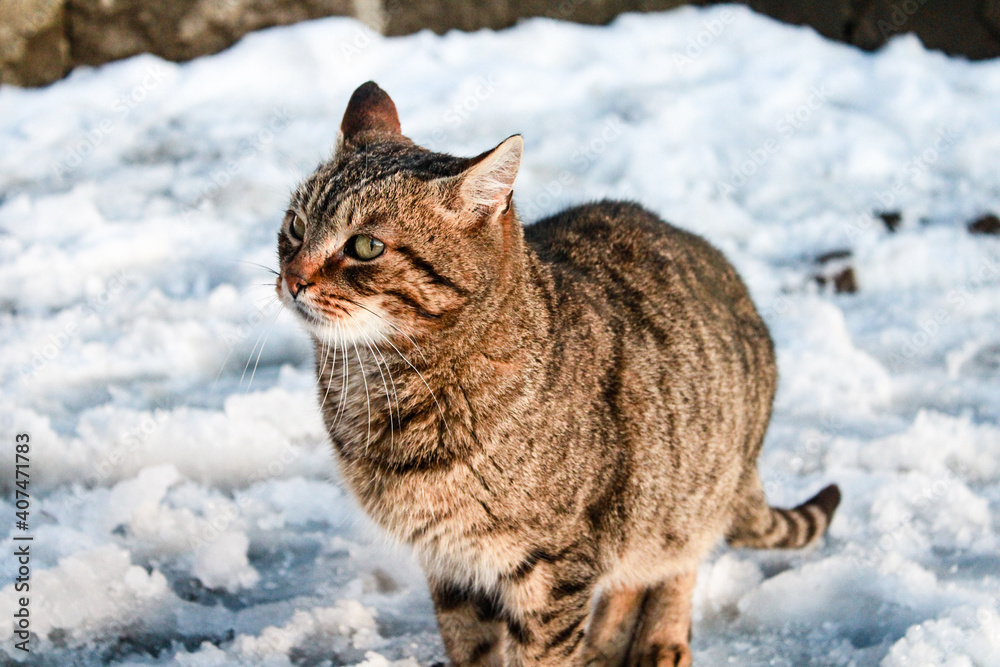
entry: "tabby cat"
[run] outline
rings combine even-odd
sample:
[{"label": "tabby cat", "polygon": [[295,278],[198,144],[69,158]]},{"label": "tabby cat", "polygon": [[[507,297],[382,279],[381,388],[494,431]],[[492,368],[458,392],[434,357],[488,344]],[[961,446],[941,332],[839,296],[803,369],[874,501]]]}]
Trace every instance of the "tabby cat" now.
[{"label": "tabby cat", "polygon": [[445,647],[454,665],[690,665],[690,604],[699,560],[723,534],[730,545],[763,548],[801,548],[824,535],[841,495],[833,484],[791,511],[767,506],[755,463],[768,424],[777,377],[772,341],[740,278],[720,253],[694,234],[672,227],[636,204],[610,201],[578,206],[523,228],[511,198],[524,144],[518,134],[472,159],[424,150],[402,135],[395,105],[383,90],[370,81],[356,89],[346,109],[335,154],[294,192],[278,238],[280,298],[303,322],[314,340],[321,409],[345,483],[371,517],[394,537],[412,546],[426,573]]}]

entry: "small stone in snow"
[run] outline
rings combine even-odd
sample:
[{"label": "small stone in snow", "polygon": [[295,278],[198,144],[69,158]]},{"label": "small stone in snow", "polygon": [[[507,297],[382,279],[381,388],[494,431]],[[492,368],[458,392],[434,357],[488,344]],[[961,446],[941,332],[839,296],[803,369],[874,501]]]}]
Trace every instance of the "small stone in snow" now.
[{"label": "small stone in snow", "polygon": [[894,211],[885,211],[877,213],[877,216],[881,219],[890,233],[893,233],[897,230],[901,223],[901,213]]},{"label": "small stone in snow", "polygon": [[1000,219],[994,214],[990,213],[982,216],[967,225],[970,233],[975,234],[983,234],[1000,235]]}]

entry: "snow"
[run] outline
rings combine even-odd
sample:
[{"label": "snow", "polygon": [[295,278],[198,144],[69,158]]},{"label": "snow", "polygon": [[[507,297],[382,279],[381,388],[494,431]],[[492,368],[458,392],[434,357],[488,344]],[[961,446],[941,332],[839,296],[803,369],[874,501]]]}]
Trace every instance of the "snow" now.
[{"label": "snow", "polygon": [[[519,132],[527,145],[514,199],[528,222],[570,204],[607,196],[633,198],[718,245],[740,269],[775,336],[781,376],[773,423],[759,464],[773,504],[795,505],[832,480],[841,484],[844,502],[823,544],[804,552],[750,552],[718,547],[703,564],[694,599],[696,665],[1000,665],[1000,238],[967,233],[966,222],[1000,207],[1000,63],[949,59],[904,36],[870,55],[731,6],[622,16],[608,27],[588,27],[535,18],[506,31],[382,38],[351,19],[330,19],[255,33],[224,53],[177,65],[146,56],[77,72],[45,90],[0,89],[0,380],[2,437],[31,433],[32,654],[14,650],[10,623],[0,622],[0,661],[44,665],[418,665],[444,658],[423,576],[407,552],[388,543],[340,488],[317,411],[308,338],[273,299],[274,238],[290,188],[330,152],[347,98],[359,83],[373,78],[396,99],[405,132],[423,145],[472,156]],[[859,292],[839,295],[816,284],[819,254],[848,249]],[[12,453],[4,444],[2,553],[14,552]],[[0,618],[14,614],[16,564],[0,558]],[[891,234],[876,214],[900,211],[901,227]]]}]

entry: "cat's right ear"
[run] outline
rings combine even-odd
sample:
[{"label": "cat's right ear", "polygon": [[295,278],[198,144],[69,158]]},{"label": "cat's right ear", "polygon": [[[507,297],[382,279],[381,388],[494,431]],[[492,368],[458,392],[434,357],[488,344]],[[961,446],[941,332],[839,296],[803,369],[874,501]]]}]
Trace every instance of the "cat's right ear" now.
[{"label": "cat's right ear", "polygon": [[350,99],[341,124],[341,132],[338,141],[338,149],[345,143],[351,143],[364,133],[401,135],[401,128],[396,108],[389,95],[371,80],[356,88]]}]

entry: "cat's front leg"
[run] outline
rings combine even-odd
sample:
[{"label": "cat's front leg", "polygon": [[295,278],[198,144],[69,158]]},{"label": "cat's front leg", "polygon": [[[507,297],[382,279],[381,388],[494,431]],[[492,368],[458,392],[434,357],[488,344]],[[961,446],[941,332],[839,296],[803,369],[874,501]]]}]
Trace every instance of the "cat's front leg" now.
[{"label": "cat's front leg", "polygon": [[626,664],[645,601],[647,592],[646,587],[615,587],[601,592],[593,607],[588,624],[583,661],[584,667],[620,667]]},{"label": "cat's front leg", "polygon": [[448,657],[455,667],[503,667],[504,663],[501,652],[502,624],[499,620],[500,613],[496,601],[462,586],[449,582],[430,580],[429,584],[439,627]]},{"label": "cat's front leg", "polygon": [[691,600],[696,580],[696,569],[666,580],[648,589],[645,599],[627,663],[631,667],[690,667],[692,660],[690,648],[691,626]]},{"label": "cat's front leg", "polygon": [[503,617],[504,628],[503,649],[506,667],[562,667],[584,665],[585,640],[592,598],[597,578],[592,572],[582,573],[578,564],[562,570],[552,567],[539,567],[534,575],[510,584],[506,594],[507,604]]}]

